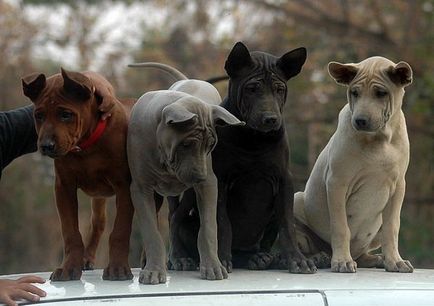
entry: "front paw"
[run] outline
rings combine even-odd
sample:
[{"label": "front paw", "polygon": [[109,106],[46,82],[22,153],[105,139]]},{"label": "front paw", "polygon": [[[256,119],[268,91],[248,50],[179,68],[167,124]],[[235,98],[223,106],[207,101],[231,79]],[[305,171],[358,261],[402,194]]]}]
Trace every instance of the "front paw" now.
[{"label": "front paw", "polygon": [[131,280],[133,277],[130,267],[121,265],[120,266],[110,265],[104,269],[102,278],[105,280],[117,281],[122,280]]},{"label": "front paw", "polygon": [[248,263],[248,269],[253,270],[264,270],[269,268],[273,262],[274,256],[270,253],[265,252],[262,252],[255,254],[249,258]]},{"label": "front paw", "polygon": [[140,271],[139,278],[139,282],[143,284],[156,284],[165,283],[167,279],[167,274],[166,269],[162,268],[148,268],[146,267]]},{"label": "front paw", "polygon": [[201,277],[202,279],[213,280],[218,280],[227,279],[228,277],[228,273],[225,267],[221,264],[219,260],[215,260],[215,261],[208,263],[202,263],[201,261],[200,268]]},{"label": "front paw", "polygon": [[58,268],[51,274],[50,279],[52,281],[65,281],[76,280],[80,280],[82,273],[82,267],[80,266],[69,266],[65,265],[64,267],[60,268]]},{"label": "front paw", "polygon": [[196,261],[192,258],[188,257],[184,258],[175,258],[170,260],[168,265],[170,270],[183,271],[196,271],[198,267],[198,265]]},{"label": "front paw", "polygon": [[279,267],[284,269],[288,269],[290,273],[305,274],[312,274],[317,272],[317,268],[312,260],[304,258],[305,257],[294,256],[296,257],[289,257],[285,258],[285,257],[281,258],[279,263]]},{"label": "front paw", "polygon": [[353,260],[350,258],[344,258],[336,259],[332,258],[331,265],[331,270],[332,272],[351,273],[355,273],[357,269],[357,263]]},{"label": "front paw", "polygon": [[398,261],[385,261],[384,267],[385,265],[385,270],[389,272],[411,273],[415,270],[409,260],[400,260]]}]

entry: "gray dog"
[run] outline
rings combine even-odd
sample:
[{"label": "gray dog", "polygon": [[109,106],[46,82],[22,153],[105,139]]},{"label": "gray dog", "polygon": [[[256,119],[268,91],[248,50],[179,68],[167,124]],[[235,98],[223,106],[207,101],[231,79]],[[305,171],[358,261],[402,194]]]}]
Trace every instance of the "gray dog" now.
[{"label": "gray dog", "polygon": [[218,92],[210,83],[198,80],[188,80],[183,74],[171,67],[157,63],[142,63],[134,66],[159,68],[182,80],[178,81],[167,90],[154,91],[144,94],[137,102],[132,111],[129,126],[127,145],[128,159],[132,177],[131,194],[134,206],[139,219],[146,255],[146,265],[140,273],[139,282],[154,284],[166,282],[166,256],[163,242],[157,228],[155,192],[162,196],[177,196],[193,186],[196,194],[201,222],[201,226],[197,242],[200,255],[200,269],[201,277],[209,280],[228,278],[227,272],[218,259],[217,250],[217,222],[216,218],[217,200],[217,180],[212,169],[212,161],[210,153],[216,145],[217,139],[215,125],[242,125],[242,122],[218,105],[222,101]]},{"label": "gray dog", "polygon": [[[337,82],[348,86],[348,103],[340,112],[337,130],[319,156],[307,183],[305,191],[295,194],[295,217],[327,243],[331,245],[332,253],[331,269],[335,272],[356,272],[356,267],[385,267],[386,271],[412,272],[413,268],[409,261],[402,259],[398,251],[398,235],[400,224],[400,213],[405,191],[405,175],[409,161],[409,144],[404,115],[401,109],[405,86],[412,82],[412,70],[406,62],[394,63],[384,57],[372,57],[356,64],[342,64],[334,62],[329,64],[329,73]],[[320,250],[314,250],[306,237],[299,239],[303,252],[312,253]],[[368,253],[381,247],[384,257]]]}]

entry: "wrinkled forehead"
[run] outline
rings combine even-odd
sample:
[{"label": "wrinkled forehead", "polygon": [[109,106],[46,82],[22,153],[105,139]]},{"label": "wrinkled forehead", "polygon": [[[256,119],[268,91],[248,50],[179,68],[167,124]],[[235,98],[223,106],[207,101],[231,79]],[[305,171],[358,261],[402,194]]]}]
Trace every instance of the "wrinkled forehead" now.
[{"label": "wrinkled forehead", "polygon": [[252,69],[249,74],[250,78],[248,79],[256,78],[260,78],[268,80],[272,79],[281,81],[286,83],[284,73],[278,68],[277,63],[278,58],[270,54],[263,52],[255,51],[251,53],[251,57],[254,63],[253,71]]},{"label": "wrinkled forehead", "polygon": [[394,84],[387,73],[389,69],[396,65],[391,61],[382,57],[371,57],[357,64],[358,72],[352,82],[351,81],[352,85],[369,85],[375,83],[383,84],[387,86]]},{"label": "wrinkled forehead", "polygon": [[57,74],[47,78],[45,87],[42,91],[40,95],[35,103],[37,108],[40,107],[44,107],[53,108],[57,106],[61,106],[70,108],[75,109],[77,106],[77,102],[73,100],[65,94],[63,87],[63,79],[60,74]]}]

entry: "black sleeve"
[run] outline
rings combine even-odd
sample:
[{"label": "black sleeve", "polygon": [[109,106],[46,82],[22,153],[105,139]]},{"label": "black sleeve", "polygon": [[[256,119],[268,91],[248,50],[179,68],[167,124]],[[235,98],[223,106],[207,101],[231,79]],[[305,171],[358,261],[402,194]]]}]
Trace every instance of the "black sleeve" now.
[{"label": "black sleeve", "polygon": [[34,123],[33,114],[33,104],[28,106],[5,112],[0,112],[0,162],[1,166],[0,173],[0,179],[2,170],[12,161],[16,158],[20,156],[31,152],[35,152],[37,148],[37,136]]}]

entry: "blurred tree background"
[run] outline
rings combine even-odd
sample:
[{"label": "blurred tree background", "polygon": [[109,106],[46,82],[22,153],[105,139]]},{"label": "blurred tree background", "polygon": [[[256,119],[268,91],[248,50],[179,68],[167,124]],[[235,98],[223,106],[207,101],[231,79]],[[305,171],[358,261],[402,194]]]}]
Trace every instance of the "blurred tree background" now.
[{"label": "blurred tree background", "polygon": [[[337,86],[327,74],[326,68],[328,61],[357,62],[374,55],[382,55],[396,62],[403,60],[409,62],[414,71],[414,82],[407,89],[404,105],[411,145],[411,159],[407,177],[407,190],[401,217],[400,248],[402,256],[411,260],[417,268],[434,268],[434,129],[433,125],[434,97],[434,0],[392,0],[388,1],[364,0],[208,0],[153,0],[141,1],[89,0],[85,1],[15,0],[0,0],[0,110],[8,110],[31,103],[22,95],[20,77],[37,70],[48,75],[59,72],[60,66],[76,70],[95,70],[106,76],[114,85],[120,97],[137,97],[149,90],[167,88],[172,80],[159,71],[130,69],[125,66],[133,61],[158,61],[173,65],[192,78],[204,79],[224,74],[224,61],[234,43],[241,40],[252,50],[265,51],[279,56],[295,47],[304,46],[308,49],[308,59],[301,74],[289,82],[289,92],[285,114],[291,149],[291,162],[297,190],[301,190],[319,153],[335,129],[338,112],[346,102],[344,87]],[[15,160],[3,173],[0,189],[0,274],[52,270],[62,262],[62,239],[53,194],[53,162],[34,153]],[[107,240],[113,221],[114,205],[108,205],[110,221],[98,252],[98,267],[104,267],[107,261]],[[85,237],[89,226],[90,208],[88,196],[80,194],[80,226]],[[138,268],[141,249],[140,236],[135,223],[131,243],[130,264]],[[227,89],[226,81],[217,85],[223,98]],[[166,217],[163,212],[160,218],[163,224]]]}]

